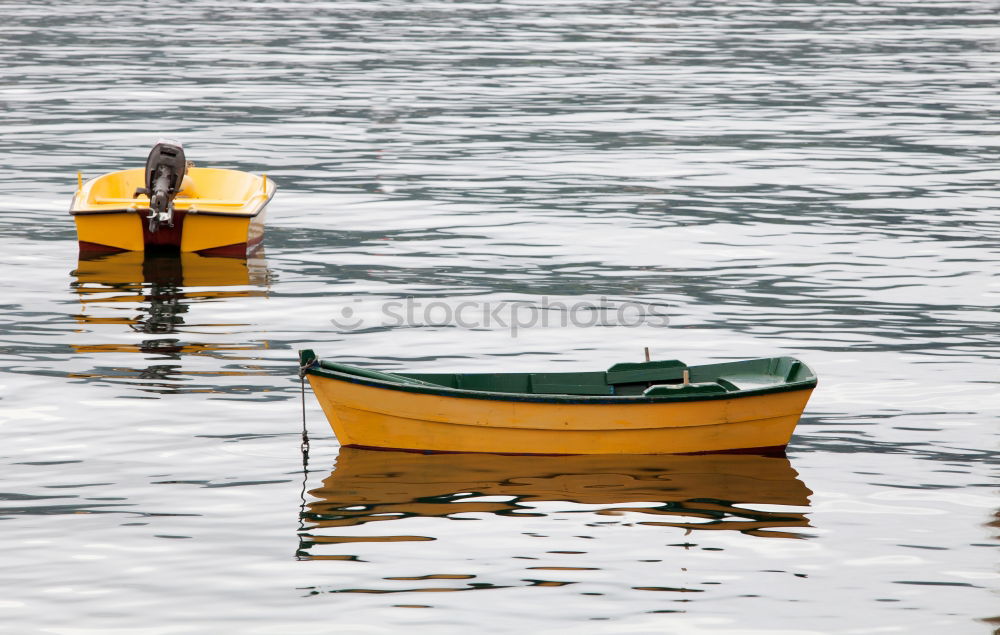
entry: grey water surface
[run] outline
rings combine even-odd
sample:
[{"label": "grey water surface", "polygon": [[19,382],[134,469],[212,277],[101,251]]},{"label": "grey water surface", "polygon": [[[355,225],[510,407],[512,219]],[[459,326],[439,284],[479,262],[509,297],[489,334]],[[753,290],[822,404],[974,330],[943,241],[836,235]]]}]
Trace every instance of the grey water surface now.
[{"label": "grey water surface", "polygon": [[[189,2],[0,2],[0,632],[21,633],[589,633],[989,633],[1000,627],[998,459],[1000,248],[1000,5],[991,0],[752,1],[246,2],[198,0]],[[391,370],[594,370],[642,358],[644,346],[657,358],[699,362],[791,354],[812,366],[820,379],[786,457],[467,458],[341,450],[318,406],[297,379],[296,350]],[[140,165],[158,137],[178,138],[196,164],[266,173],[280,188],[269,207],[264,249],[245,260],[127,254],[95,260],[79,257],[68,205],[78,179]],[[300,450],[303,413],[311,446],[307,464]]]}]

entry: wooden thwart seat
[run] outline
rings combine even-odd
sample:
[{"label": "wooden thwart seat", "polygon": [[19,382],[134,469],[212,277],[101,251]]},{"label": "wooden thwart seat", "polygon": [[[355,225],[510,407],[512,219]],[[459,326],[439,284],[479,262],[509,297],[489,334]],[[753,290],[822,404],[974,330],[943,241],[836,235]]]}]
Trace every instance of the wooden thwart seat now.
[{"label": "wooden thwart seat", "polygon": [[613,394],[613,387],[608,385],[605,380],[605,373],[599,372],[581,372],[579,373],[534,373],[530,375],[530,385],[532,394],[600,395],[608,395]]},{"label": "wooden thwart seat", "polygon": [[618,384],[661,381],[682,381],[684,371],[688,369],[686,364],[678,360],[659,361],[632,363],[619,363],[614,365],[606,371],[606,383],[613,386]]},{"label": "wooden thwart seat", "polygon": [[[201,199],[197,198],[178,198],[173,199],[175,204],[189,204],[208,205],[231,206],[239,206],[244,205],[248,202],[244,200]],[[97,204],[136,204],[149,205],[149,199],[144,197],[142,198],[125,198],[103,197],[98,197],[93,200]]]}]

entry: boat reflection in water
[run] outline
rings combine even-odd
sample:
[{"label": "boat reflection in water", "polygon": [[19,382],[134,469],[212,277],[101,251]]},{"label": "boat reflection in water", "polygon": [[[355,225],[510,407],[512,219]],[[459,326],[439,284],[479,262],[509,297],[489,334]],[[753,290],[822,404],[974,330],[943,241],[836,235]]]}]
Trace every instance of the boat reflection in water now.
[{"label": "boat reflection in water", "polygon": [[[180,337],[185,331],[204,333],[209,328],[217,339],[226,339],[226,327],[241,328],[240,324],[192,323],[188,313],[192,306],[205,302],[268,295],[270,278],[262,248],[255,253],[246,258],[208,257],[193,253],[166,253],[131,251],[105,255],[81,255],[71,285],[82,306],[81,312],[74,316],[77,323],[89,327],[79,332],[88,334],[107,333],[107,325],[120,325],[129,331],[150,335],[137,342],[71,344],[78,354],[113,353],[140,353],[157,355],[157,360],[180,360],[182,355],[205,355],[218,356],[231,352],[267,349],[267,342],[185,341]],[[114,369],[97,369],[93,372],[73,373],[73,377],[89,379],[95,378],[173,380],[180,374],[243,375],[261,373],[224,371],[180,372],[178,365],[158,364],[136,369],[123,369],[117,363]],[[121,339],[120,333],[114,333],[114,339]],[[176,383],[163,386],[177,388]]]},{"label": "boat reflection in water", "polygon": [[[335,468],[321,487],[310,492],[315,499],[304,506],[302,513],[303,532],[298,557],[302,558],[352,559],[344,556],[325,556],[310,553],[320,544],[433,540],[427,536],[395,535],[382,523],[413,518],[449,518],[457,515],[544,516],[548,506],[535,507],[536,502],[555,501],[588,505],[581,511],[609,518],[627,516],[622,522],[690,530],[726,530],[764,537],[805,538],[786,529],[811,526],[804,511],[793,508],[808,506],[811,492],[800,479],[787,458],[747,454],[519,456],[480,454],[426,454],[367,450],[341,447]],[[378,522],[368,531],[337,536],[339,530]],[[791,506],[788,510],[774,511],[771,506]],[[754,509],[763,504],[767,510]]]}]

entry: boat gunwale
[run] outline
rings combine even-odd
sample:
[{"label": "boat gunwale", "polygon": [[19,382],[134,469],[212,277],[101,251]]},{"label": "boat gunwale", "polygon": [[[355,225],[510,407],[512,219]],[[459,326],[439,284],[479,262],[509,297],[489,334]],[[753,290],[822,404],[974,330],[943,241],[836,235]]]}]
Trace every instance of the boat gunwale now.
[{"label": "boat gunwale", "polygon": [[323,367],[323,360],[316,360],[303,369],[303,373],[323,378],[390,390],[455,398],[466,398],[495,401],[561,404],[604,405],[629,405],[658,404],[735,399],[780,393],[814,389],[818,383],[815,375],[810,379],[756,388],[748,388],[729,392],[679,395],[617,395],[581,395],[509,393],[452,388],[445,386],[438,387],[387,381],[354,375]]}]

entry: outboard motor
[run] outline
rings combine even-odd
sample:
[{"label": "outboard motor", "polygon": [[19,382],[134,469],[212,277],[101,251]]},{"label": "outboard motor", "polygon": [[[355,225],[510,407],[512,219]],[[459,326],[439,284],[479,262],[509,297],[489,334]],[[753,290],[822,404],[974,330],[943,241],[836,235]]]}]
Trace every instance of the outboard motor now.
[{"label": "outboard motor", "polygon": [[181,188],[186,169],[185,153],[181,144],[173,141],[161,139],[152,149],[147,159],[145,170],[145,187],[136,189],[134,196],[145,193],[149,198],[149,231],[152,233],[157,231],[162,223],[166,223],[168,227],[173,227],[173,201]]}]

